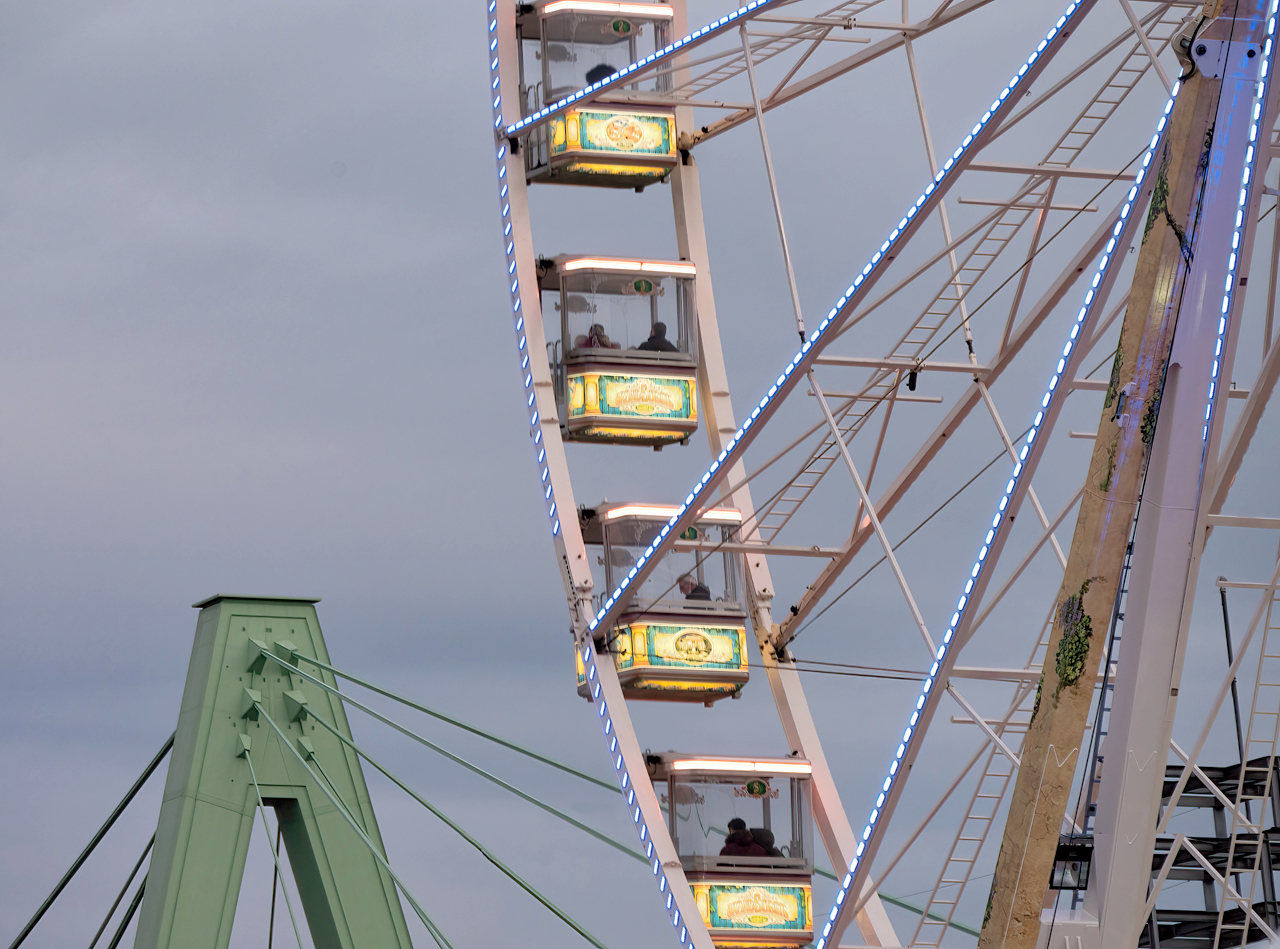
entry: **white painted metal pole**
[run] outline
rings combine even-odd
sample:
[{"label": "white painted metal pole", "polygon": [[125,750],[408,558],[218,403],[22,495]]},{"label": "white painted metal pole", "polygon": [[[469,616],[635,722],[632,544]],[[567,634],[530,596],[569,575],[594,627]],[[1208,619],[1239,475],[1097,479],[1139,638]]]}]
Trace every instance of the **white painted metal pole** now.
[{"label": "white painted metal pole", "polygon": [[996,746],[999,750],[1016,768],[1022,766],[1019,758],[968,701],[963,698],[949,681],[945,689],[959,705],[972,717],[973,721]]},{"label": "white painted metal pole", "polygon": [[[1206,401],[1212,382],[1217,402],[1230,375],[1229,349],[1219,353],[1220,322],[1232,319],[1221,312],[1224,282],[1229,278],[1241,177],[1246,161],[1259,58],[1244,56],[1250,37],[1242,34],[1222,85],[1209,160],[1218,173],[1207,177],[1195,254],[1181,302],[1142,498],[1128,583],[1123,653],[1117,674],[1106,746],[1108,763],[1098,800],[1093,878],[1084,906],[1098,919],[1103,945],[1134,945],[1147,919],[1140,914],[1145,902],[1163,790],[1163,765],[1168,753],[1181,676],[1181,668],[1208,512],[1209,471],[1223,412],[1206,436]],[[1261,30],[1261,22],[1246,13],[1240,31]]]},{"label": "white painted metal pole", "polygon": [[793,309],[800,340],[805,340],[805,330],[800,300],[782,214],[773,163],[757,84],[747,28],[745,24],[740,27],[740,36],[765,163],[768,182],[770,189]]},{"label": "white painted metal pole", "polygon": [[[794,663],[785,655],[780,659],[768,641],[775,626],[769,613],[774,590],[764,550],[742,557],[754,633],[762,648],[763,661],[781,724],[790,748],[811,762],[815,827],[836,870],[850,865],[858,840],[845,812]],[[680,258],[693,261],[699,269],[695,289],[698,312],[700,396],[704,425],[713,455],[719,453],[737,429],[721,344],[703,216],[698,165],[690,153],[673,172],[671,183]],[[878,896],[871,889],[866,907],[855,918],[864,945],[890,947],[901,945]],[[755,511],[742,462],[736,463],[721,494],[743,513],[744,524],[754,524]],[[759,542],[758,529],[753,526],[740,541]],[[681,121],[682,110],[677,110],[677,122]]]},{"label": "white painted metal pole", "polygon": [[937,649],[900,566],[866,489],[849,452],[846,442],[814,376],[810,373],[809,382],[856,488],[872,528],[880,542],[893,573],[927,649],[930,661],[934,658]]},{"label": "white painted metal pole", "polygon": [[[1000,415],[994,404],[987,387],[981,380],[975,377],[975,383],[978,387],[987,408],[1006,448],[1007,453],[1015,465],[1018,461],[1017,452]],[[1033,487],[1028,485],[1028,497],[1043,529],[1048,531],[1050,544],[1061,567],[1065,570],[1067,561],[1043,508]]]},{"label": "white painted metal pole", "polygon": [[1173,87],[1172,82],[1159,60],[1150,40],[1130,4],[1128,0],[1118,0],[1135,32],[1144,50],[1167,93],[1172,93]]},{"label": "white painted metal pole", "polygon": [[[1122,200],[1096,230],[1089,241],[1076,252],[1014,332],[1008,347],[997,354],[984,380],[990,385],[1005,372],[1048,317],[1081,277],[1090,262],[1096,258],[1111,236],[1112,224],[1122,205]],[[882,495],[877,510],[885,516],[892,511],[944,446],[948,444],[980,399],[976,387],[965,391],[902,469]],[[796,605],[794,614],[786,619],[780,630],[777,643],[788,642],[820,602],[872,534],[855,523],[840,556],[832,561],[802,595]],[[1098,289],[1098,299],[1103,300],[1110,291],[1115,271],[1110,271]],[[1087,318],[1083,333],[1093,334],[1099,319],[1094,309]],[[1085,347],[1076,347],[1072,355],[1073,365],[1078,367],[1086,352]],[[1051,428],[1043,431],[1045,437],[1051,432]],[[1051,426],[1056,415],[1047,420]]]}]

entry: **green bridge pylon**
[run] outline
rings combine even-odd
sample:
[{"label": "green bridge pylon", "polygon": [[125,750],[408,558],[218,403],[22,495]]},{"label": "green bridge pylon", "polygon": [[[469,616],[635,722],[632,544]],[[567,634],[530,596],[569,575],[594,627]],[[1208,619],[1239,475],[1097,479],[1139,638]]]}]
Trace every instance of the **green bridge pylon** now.
[{"label": "green bridge pylon", "polygon": [[[341,702],[263,655],[263,647],[287,660],[293,650],[329,663],[313,600],[220,595],[193,605],[200,610],[135,944],[136,949],[227,949],[259,800],[244,757],[245,735],[263,800],[275,810],[315,949],[410,949],[411,943],[394,883],[299,760],[254,709],[255,698],[306,758],[311,754],[364,831],[386,855],[358,757],[310,716],[318,715],[349,739],[352,734]],[[306,670],[336,687],[332,673],[315,668]]]}]

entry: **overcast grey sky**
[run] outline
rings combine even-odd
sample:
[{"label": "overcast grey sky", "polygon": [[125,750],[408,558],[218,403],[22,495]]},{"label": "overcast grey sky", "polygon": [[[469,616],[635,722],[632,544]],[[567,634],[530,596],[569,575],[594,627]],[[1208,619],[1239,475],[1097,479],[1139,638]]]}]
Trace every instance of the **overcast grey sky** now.
[{"label": "overcast grey sky", "polygon": [[[506,314],[489,139],[483,8],[480,2],[170,3],[148,0],[0,7],[0,629],[5,655],[0,668],[0,939],[16,931],[173,727],[196,616],[189,604],[217,592],[322,596],[319,613],[335,661],[595,773],[607,768],[592,718],[573,691],[563,599],[535,484]],[[927,178],[900,59],[779,114],[771,125],[806,308],[824,311]],[[561,826],[356,717],[356,737],[398,764],[419,788],[617,949],[662,945],[667,927],[641,867]],[[755,132],[748,127],[699,151],[725,346],[739,409],[757,395],[795,346]],[[461,949],[517,942],[532,949],[571,944],[575,937],[400,793],[370,778],[391,860]],[[949,40],[920,45],[939,148],[948,151],[1058,13],[1058,3],[995,4]],[[639,196],[545,188],[532,194],[539,253],[580,251],[675,256],[667,189]],[[853,822],[860,821],[890,749],[865,724],[906,711],[914,683],[830,678],[811,693]],[[153,784],[27,944],[38,949],[84,946],[156,821],[159,782]],[[785,752],[766,690],[710,710],[638,709],[643,743],[702,751]],[[705,465],[705,442],[659,454],[592,447],[572,456],[584,473],[577,500],[674,498]],[[915,663],[885,643],[906,617],[885,578],[851,598],[809,648],[814,658]],[[617,801],[428,721],[423,731],[625,840],[629,829]],[[981,481],[949,533],[911,556],[931,622],[942,623],[1003,472]],[[232,946],[259,946],[265,939],[271,859],[254,839]],[[1140,131],[1115,146],[1126,157],[1141,143],[1161,93],[1154,89],[1135,107]],[[958,452],[968,472],[1000,447],[989,432]],[[920,518],[955,486],[946,472],[911,509]],[[728,7],[708,0],[693,5],[694,24]],[[1240,569],[1272,552],[1250,539]]]}]

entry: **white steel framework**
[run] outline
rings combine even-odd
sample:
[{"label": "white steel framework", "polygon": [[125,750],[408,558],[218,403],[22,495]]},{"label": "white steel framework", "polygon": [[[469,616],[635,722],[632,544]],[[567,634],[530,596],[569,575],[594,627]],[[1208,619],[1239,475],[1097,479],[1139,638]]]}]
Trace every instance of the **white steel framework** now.
[{"label": "white steel framework", "polygon": [[[897,945],[899,937],[874,892],[935,818],[954,830],[907,944],[939,946],[955,938],[951,924],[978,870],[995,858],[985,845],[1003,815],[1048,643],[1048,620],[1026,636],[1027,666],[980,675],[1013,683],[1000,713],[983,718],[987,697],[971,700],[956,690],[957,660],[1018,590],[1034,585],[1040,551],[1066,565],[1059,532],[1082,495],[1058,491],[1039,468],[1069,436],[1058,424],[1070,395],[1107,391],[1103,368],[1127,294],[1126,253],[1139,241],[1159,180],[1151,169],[1192,50],[1174,47],[1203,27],[1197,2],[1079,0],[1045,18],[1050,28],[994,98],[979,105],[958,147],[937,141],[919,61],[928,40],[1000,5],[996,0],[943,0],[913,20],[909,3],[756,0],[692,32],[678,3],[669,46],[528,116],[502,103],[520,101],[514,1],[495,0],[487,5],[497,174],[513,325],[539,479],[578,647],[609,753],[678,942],[706,949],[711,945],[670,842],[612,662],[598,645],[667,550],[696,547],[678,539],[699,511],[721,502],[743,512],[743,529],[724,547],[742,558],[753,631],[789,749],[813,762],[818,833],[840,877],[829,912],[815,921],[817,949],[836,944],[855,915],[864,945]],[[576,504],[547,358],[520,136],[589,101],[674,106],[682,154],[670,178],[678,254],[696,264],[700,410],[714,459],[678,504],[678,511],[615,590],[597,590],[575,514]],[[1162,706],[1151,689],[1177,692],[1201,561],[1215,527],[1267,521],[1221,513],[1258,431],[1280,364],[1271,336],[1279,243],[1267,248],[1270,284],[1258,377],[1245,393],[1230,384],[1253,246],[1274,146],[1275,102],[1267,82],[1275,17],[1266,15],[1240,36],[1256,53],[1220,68],[1198,54],[1235,91],[1218,105],[1209,220],[1195,234],[1194,305],[1180,325],[1143,513],[1138,523],[1125,647],[1098,675],[1109,726],[1103,748],[1125,747],[1142,731],[1158,766],[1173,762],[1175,700]],[[769,146],[768,115],[887,57],[901,57],[914,127],[933,177],[823,319],[805,319],[779,187],[787,174]],[[870,726],[891,763],[860,834],[851,826],[803,689],[796,641],[839,604],[845,572],[860,557],[879,556],[896,578],[883,592],[911,617],[898,634],[924,682],[913,706]],[[748,414],[735,416],[717,316],[700,178],[699,145],[756,121],[780,248],[790,308],[803,343]],[[1090,789],[1064,818],[1066,830],[1081,832],[1099,809],[1095,875],[1082,907],[1048,917],[1067,938],[1097,939],[1099,921],[1123,945],[1136,945],[1161,892],[1145,871],[1181,792],[1163,810],[1160,766],[1139,780],[1083,760],[1068,762]],[[918,500],[950,449],[979,431],[1012,465],[948,621],[930,620],[920,592],[936,587],[895,550],[933,518]],[[981,744],[948,788],[892,860],[877,859],[913,770],[924,766],[943,693],[950,694]],[[1183,834],[1177,846],[1196,857],[1222,896],[1213,939],[1248,939],[1254,884],[1232,884]],[[1038,405],[1000,395],[1043,369],[1046,334],[1059,340]],[[924,400],[941,399],[945,412],[925,437],[905,413]],[[792,555],[785,571],[793,605],[782,611],[766,554]],[[776,422],[781,404],[800,387],[807,429]],[[655,73],[667,77],[667,92],[642,94],[627,86]],[[920,378],[956,380],[939,396],[912,395]],[[1145,829],[1119,851],[1112,827],[1120,820]],[[1032,502],[1034,537],[1014,530],[1024,499]],[[1231,848],[1240,836],[1241,779],[1232,804]],[[827,562],[805,583],[792,575],[814,556]],[[1052,520],[1032,486],[1033,479],[1050,487]],[[1186,758],[1184,784],[1208,740],[1202,737]],[[832,467],[849,474],[854,491],[829,483]],[[1076,44],[1087,17],[1106,23]],[[1245,402],[1229,425],[1227,395]],[[1148,617],[1143,603],[1159,604],[1170,617]],[[1185,539],[1168,542],[1169,517]],[[832,514],[844,540],[831,543]],[[1257,680],[1253,708],[1270,681]],[[1017,563],[998,567],[1008,548]]]}]

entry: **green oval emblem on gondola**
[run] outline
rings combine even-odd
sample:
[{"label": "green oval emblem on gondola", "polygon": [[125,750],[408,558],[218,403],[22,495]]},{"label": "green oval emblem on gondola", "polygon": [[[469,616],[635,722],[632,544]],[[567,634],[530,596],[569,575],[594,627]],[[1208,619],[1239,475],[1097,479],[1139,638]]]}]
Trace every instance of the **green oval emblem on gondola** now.
[{"label": "green oval emblem on gondola", "polygon": [[675,652],[684,660],[697,663],[705,662],[712,655],[713,645],[710,639],[702,633],[694,630],[687,630],[676,637],[674,644]]},{"label": "green oval emblem on gondola", "polygon": [[644,295],[652,294],[654,286],[651,281],[642,278],[634,281],[633,286],[636,293]]},{"label": "green oval emblem on gondola", "polygon": [[697,528],[691,526],[680,534],[680,539],[690,541],[697,540],[699,535]]},{"label": "green oval emblem on gondola", "polygon": [[764,797],[768,792],[768,786],[766,782],[762,780],[756,779],[747,782],[745,786],[747,792],[750,796],[758,798]]},{"label": "green oval emblem on gondola", "polygon": [[631,34],[633,30],[633,26],[631,22],[625,19],[616,19],[611,22],[610,27],[614,34],[620,36],[627,36]]}]

